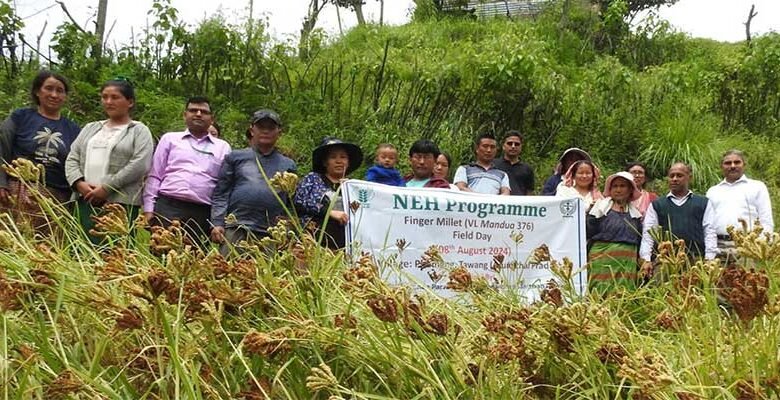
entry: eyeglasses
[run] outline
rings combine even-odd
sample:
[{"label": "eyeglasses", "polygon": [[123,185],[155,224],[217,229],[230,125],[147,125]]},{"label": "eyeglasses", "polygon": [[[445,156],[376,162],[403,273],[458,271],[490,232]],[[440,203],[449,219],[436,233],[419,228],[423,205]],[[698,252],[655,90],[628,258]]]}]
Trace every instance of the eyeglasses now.
[{"label": "eyeglasses", "polygon": [[504,144],[510,147],[518,147],[522,146],[522,142],[507,142]]},{"label": "eyeglasses", "polygon": [[188,108],[185,110],[189,113],[194,114],[200,113],[199,112],[204,115],[211,115],[211,111],[209,110],[202,109],[196,108]]}]

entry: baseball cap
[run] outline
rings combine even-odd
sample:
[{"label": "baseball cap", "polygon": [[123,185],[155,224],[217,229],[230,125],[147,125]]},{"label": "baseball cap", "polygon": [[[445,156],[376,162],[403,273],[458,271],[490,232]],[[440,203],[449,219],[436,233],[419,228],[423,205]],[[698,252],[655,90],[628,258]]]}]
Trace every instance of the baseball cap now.
[{"label": "baseball cap", "polygon": [[277,125],[282,126],[281,120],[278,114],[274,111],[266,109],[260,109],[262,110],[255,111],[252,115],[251,120],[251,124],[254,125],[259,121],[263,119],[269,119],[275,122]]}]

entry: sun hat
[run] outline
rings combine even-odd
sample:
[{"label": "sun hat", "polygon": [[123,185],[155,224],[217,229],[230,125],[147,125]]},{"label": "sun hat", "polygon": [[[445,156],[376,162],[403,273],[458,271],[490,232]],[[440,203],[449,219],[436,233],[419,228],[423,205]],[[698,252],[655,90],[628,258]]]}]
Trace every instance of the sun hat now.
[{"label": "sun hat", "polygon": [[591,157],[586,151],[576,147],[566,149],[559,158],[554,171],[557,174],[564,174],[568,171],[563,171],[563,162],[566,157],[570,154],[575,154],[579,157],[575,161],[581,160],[585,160],[592,161]]},{"label": "sun hat", "polygon": [[630,201],[635,201],[641,197],[641,191],[637,186],[633,178],[634,178],[632,174],[626,171],[622,171],[611,175],[607,178],[605,185],[605,189],[603,193],[604,197],[611,197],[611,185],[615,178],[622,178],[628,181],[631,185],[633,189]]},{"label": "sun hat", "polygon": [[363,153],[359,146],[346,142],[334,137],[325,137],[320,145],[313,150],[312,157],[312,171],[319,173],[326,173],[324,162],[329,151],[333,148],[342,148],[347,152],[349,160],[349,164],[346,171],[346,175],[348,175],[359,167],[363,161]]}]

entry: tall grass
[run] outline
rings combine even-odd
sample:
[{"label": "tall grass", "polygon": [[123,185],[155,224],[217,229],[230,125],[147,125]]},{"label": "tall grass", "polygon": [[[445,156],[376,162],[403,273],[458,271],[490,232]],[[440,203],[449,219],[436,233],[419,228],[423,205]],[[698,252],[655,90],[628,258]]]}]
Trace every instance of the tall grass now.
[{"label": "tall grass", "polygon": [[[6,216],[0,219],[0,333],[0,395],[5,399],[103,398],[194,399],[326,399],[518,399],[612,399],[616,398],[695,399],[767,398],[778,395],[780,373],[776,356],[780,334],[777,299],[780,246],[777,235],[735,234],[742,250],[763,273],[733,267],[726,274],[714,263],[680,264],[672,252],[662,257],[669,269],[678,271],[669,281],[603,298],[576,299],[569,286],[548,285],[539,303],[521,304],[512,294],[500,293],[456,268],[450,271],[449,280],[464,301],[443,300],[427,293],[389,286],[379,278],[386,269],[398,268],[391,260],[381,266],[369,255],[351,257],[316,246],[312,237],[289,231],[291,225],[279,225],[262,245],[249,249],[249,257],[228,260],[185,245],[179,229],[156,230],[148,240],[126,240],[107,225],[100,227],[110,240],[96,250],[62,209],[47,208],[64,233],[54,239],[28,236]],[[119,208],[104,221],[123,217]],[[554,269],[566,276],[565,262]],[[730,302],[725,309],[720,295]]]},{"label": "tall grass", "polygon": [[644,160],[655,176],[665,176],[668,169],[674,162],[681,161],[692,167],[693,175],[692,187],[699,192],[704,192],[721,179],[719,167],[720,162],[719,129],[719,122],[716,116],[710,114],[700,106],[690,104],[683,106],[668,101],[664,106],[660,107],[656,131],[648,135],[639,159]]}]

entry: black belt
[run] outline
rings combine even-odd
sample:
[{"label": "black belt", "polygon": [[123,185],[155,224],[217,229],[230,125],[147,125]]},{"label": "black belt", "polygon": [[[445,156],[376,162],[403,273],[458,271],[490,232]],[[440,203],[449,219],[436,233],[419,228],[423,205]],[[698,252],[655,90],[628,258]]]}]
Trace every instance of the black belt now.
[{"label": "black belt", "polygon": [[158,194],[157,199],[163,199],[173,206],[186,207],[211,208],[212,207],[208,204],[193,202],[179,199],[164,195]]},{"label": "black belt", "polygon": [[717,235],[717,238],[718,240],[731,241],[732,239],[730,235]]}]

